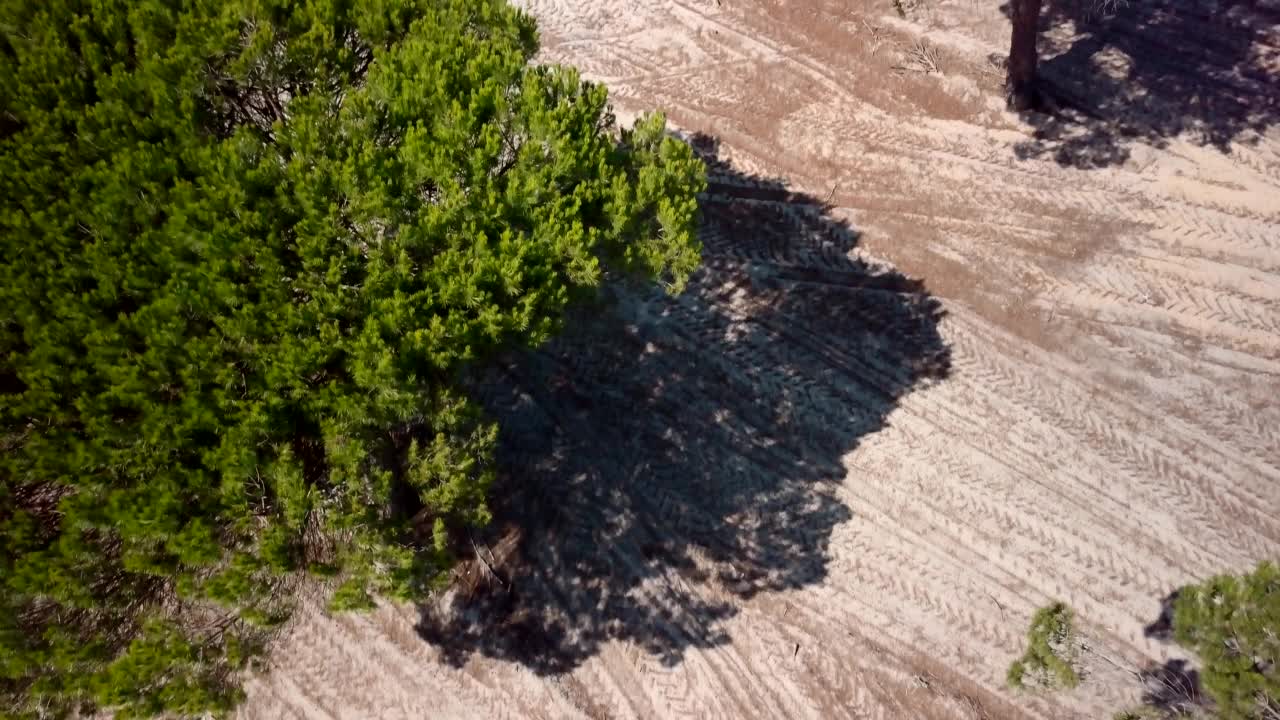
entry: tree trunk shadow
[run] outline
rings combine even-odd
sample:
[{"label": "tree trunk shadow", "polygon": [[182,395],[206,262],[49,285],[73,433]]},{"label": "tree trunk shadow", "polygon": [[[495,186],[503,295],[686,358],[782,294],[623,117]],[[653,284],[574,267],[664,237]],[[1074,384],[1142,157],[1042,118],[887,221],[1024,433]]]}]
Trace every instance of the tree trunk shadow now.
[{"label": "tree trunk shadow", "polygon": [[1228,0],[1210,3],[1203,0],[1135,0],[1104,2],[1089,0],[1052,0],[1041,22],[1044,29],[1071,28],[1075,31],[1065,39],[1051,32],[1042,34],[1038,86],[1049,112],[1025,112],[1024,117],[1037,128],[1033,138],[1015,148],[1020,158],[1050,157],[1063,166],[1097,168],[1122,164],[1129,158],[1132,145],[1139,142],[1162,148],[1174,136],[1229,152],[1233,143],[1252,143],[1280,120],[1280,81],[1275,28],[1280,26],[1280,12],[1253,0]]}]

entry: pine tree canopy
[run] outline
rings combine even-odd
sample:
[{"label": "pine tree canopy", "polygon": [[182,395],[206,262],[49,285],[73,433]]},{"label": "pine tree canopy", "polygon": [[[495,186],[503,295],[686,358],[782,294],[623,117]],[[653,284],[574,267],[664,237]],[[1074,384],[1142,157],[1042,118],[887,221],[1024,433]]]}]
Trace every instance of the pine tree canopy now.
[{"label": "pine tree canopy", "polygon": [[1273,563],[1263,562],[1254,571],[1239,576],[1222,575],[1181,590],[1174,605],[1173,627],[1176,641],[1197,653],[1203,664],[1202,678],[1206,694],[1213,700],[1216,716],[1226,720],[1267,720],[1280,717],[1280,567]]},{"label": "pine tree canopy", "polygon": [[462,374],[512,347],[537,345],[555,332],[566,310],[612,278],[650,278],[677,292],[700,258],[693,227],[705,170],[687,146],[667,137],[660,115],[615,132],[604,87],[583,81],[572,69],[532,65],[538,35],[530,17],[497,0],[0,0],[0,171],[2,175],[0,325],[0,713],[42,718],[90,708],[114,708],[120,718],[224,711],[236,701],[234,675],[255,654],[259,628],[284,618],[295,579],[308,572],[336,577],[335,606],[353,609],[377,597],[412,598],[431,588],[449,567],[450,538],[460,528],[485,523],[496,431],[460,389]]}]

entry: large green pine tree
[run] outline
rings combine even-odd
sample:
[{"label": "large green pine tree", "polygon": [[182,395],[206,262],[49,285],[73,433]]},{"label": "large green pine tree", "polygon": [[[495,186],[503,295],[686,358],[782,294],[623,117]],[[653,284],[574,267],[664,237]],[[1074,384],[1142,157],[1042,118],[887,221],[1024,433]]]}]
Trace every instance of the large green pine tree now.
[{"label": "large green pine tree", "polygon": [[497,0],[0,0],[0,145],[2,269],[0,277],[0,711],[42,718],[81,708],[112,707],[123,717],[225,710],[236,700],[234,676],[256,649],[253,628],[282,619],[301,571],[336,575],[338,607],[366,606],[374,596],[413,597],[439,581],[457,528],[485,522],[495,430],[459,389],[463,374],[509,347],[540,343],[554,333],[565,310],[614,277],[654,277],[676,291],[699,260],[693,225],[704,169],[686,146],[666,137],[660,116],[615,133],[604,87],[583,82],[571,69],[531,65],[538,41],[532,19]]},{"label": "large green pine tree", "polygon": [[1173,626],[1175,639],[1198,655],[1203,665],[1201,676],[1206,694],[1213,700],[1215,714],[1224,720],[1272,720],[1280,717],[1280,566],[1264,561],[1253,571],[1239,576],[1221,575],[1181,590],[1174,604]]}]

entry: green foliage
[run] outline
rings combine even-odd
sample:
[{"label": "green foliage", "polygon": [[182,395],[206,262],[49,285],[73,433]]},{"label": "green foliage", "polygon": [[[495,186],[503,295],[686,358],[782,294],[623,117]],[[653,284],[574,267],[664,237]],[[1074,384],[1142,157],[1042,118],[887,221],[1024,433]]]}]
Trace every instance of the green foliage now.
[{"label": "green foliage", "polygon": [[182,631],[170,624],[157,621],[149,621],[121,654],[106,665],[92,680],[97,701],[105,706],[122,708],[116,715],[121,718],[146,717],[162,713],[193,715],[206,711],[216,712],[228,710],[240,695],[235,691],[223,691],[218,677],[208,677],[231,669],[218,662],[205,662],[198,647],[187,639]]},{"label": "green foliage", "polygon": [[537,44],[533,20],[499,0],[94,0],[0,0],[0,171],[5,189],[0,211],[0,543],[0,704],[17,715],[45,716],[109,706],[121,717],[225,711],[238,697],[232,677],[261,643],[257,627],[281,621],[298,571],[339,578],[335,607],[365,607],[377,596],[412,597],[434,586],[448,567],[451,533],[487,521],[495,428],[459,390],[464,374],[508,348],[540,344],[556,331],[567,309],[613,278],[657,279],[676,292],[699,261],[693,226],[705,171],[687,147],[666,137],[661,116],[614,133],[605,90],[565,68],[530,66]]},{"label": "green foliage", "polygon": [[1028,647],[1023,656],[1010,665],[1007,675],[1007,683],[1016,689],[1025,687],[1029,678],[1044,686],[1074,688],[1079,684],[1080,679],[1074,665],[1077,644],[1075,635],[1073,611],[1062,602],[1055,602],[1037,611],[1033,617],[1027,636]]},{"label": "green foliage", "polygon": [[1201,677],[1205,692],[1213,700],[1217,715],[1225,720],[1245,720],[1280,717],[1280,566],[1264,561],[1252,572],[1238,576],[1222,575],[1181,590],[1174,605],[1173,624],[1175,639],[1198,655],[1203,665]]}]

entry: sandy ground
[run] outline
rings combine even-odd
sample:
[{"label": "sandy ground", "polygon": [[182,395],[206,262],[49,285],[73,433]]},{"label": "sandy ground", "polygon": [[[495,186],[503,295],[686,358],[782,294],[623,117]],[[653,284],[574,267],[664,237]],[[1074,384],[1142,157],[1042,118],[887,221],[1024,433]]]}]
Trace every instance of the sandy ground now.
[{"label": "sandy ground", "polygon": [[[1236,44],[1196,45],[1213,34],[1190,9],[1148,4],[1188,15],[1186,30],[1161,15],[1121,14],[1106,30],[1061,18],[1047,36],[1045,69],[1067,121],[1005,113],[998,91],[1008,24],[995,3],[948,0],[907,4],[904,19],[884,0],[529,0],[543,30],[545,59],[573,64],[610,85],[619,116],[661,108],[713,163],[705,232],[707,268],[681,299],[625,295],[599,327],[585,322],[557,345],[509,364],[482,392],[504,423],[504,481],[526,489],[512,515],[527,531],[484,539],[482,553],[508,568],[470,600],[451,595],[434,608],[387,607],[367,616],[306,615],[273,655],[274,670],[251,680],[243,718],[841,718],[1099,718],[1140,700],[1142,687],[1129,670],[1174,665],[1180,654],[1151,628],[1168,593],[1187,582],[1280,555],[1280,96],[1277,86],[1280,5],[1218,9],[1211,20],[1235,28]],[[1086,642],[1083,685],[1067,693],[1011,693],[1002,683],[1033,610],[1055,598],[1077,610]]]}]

